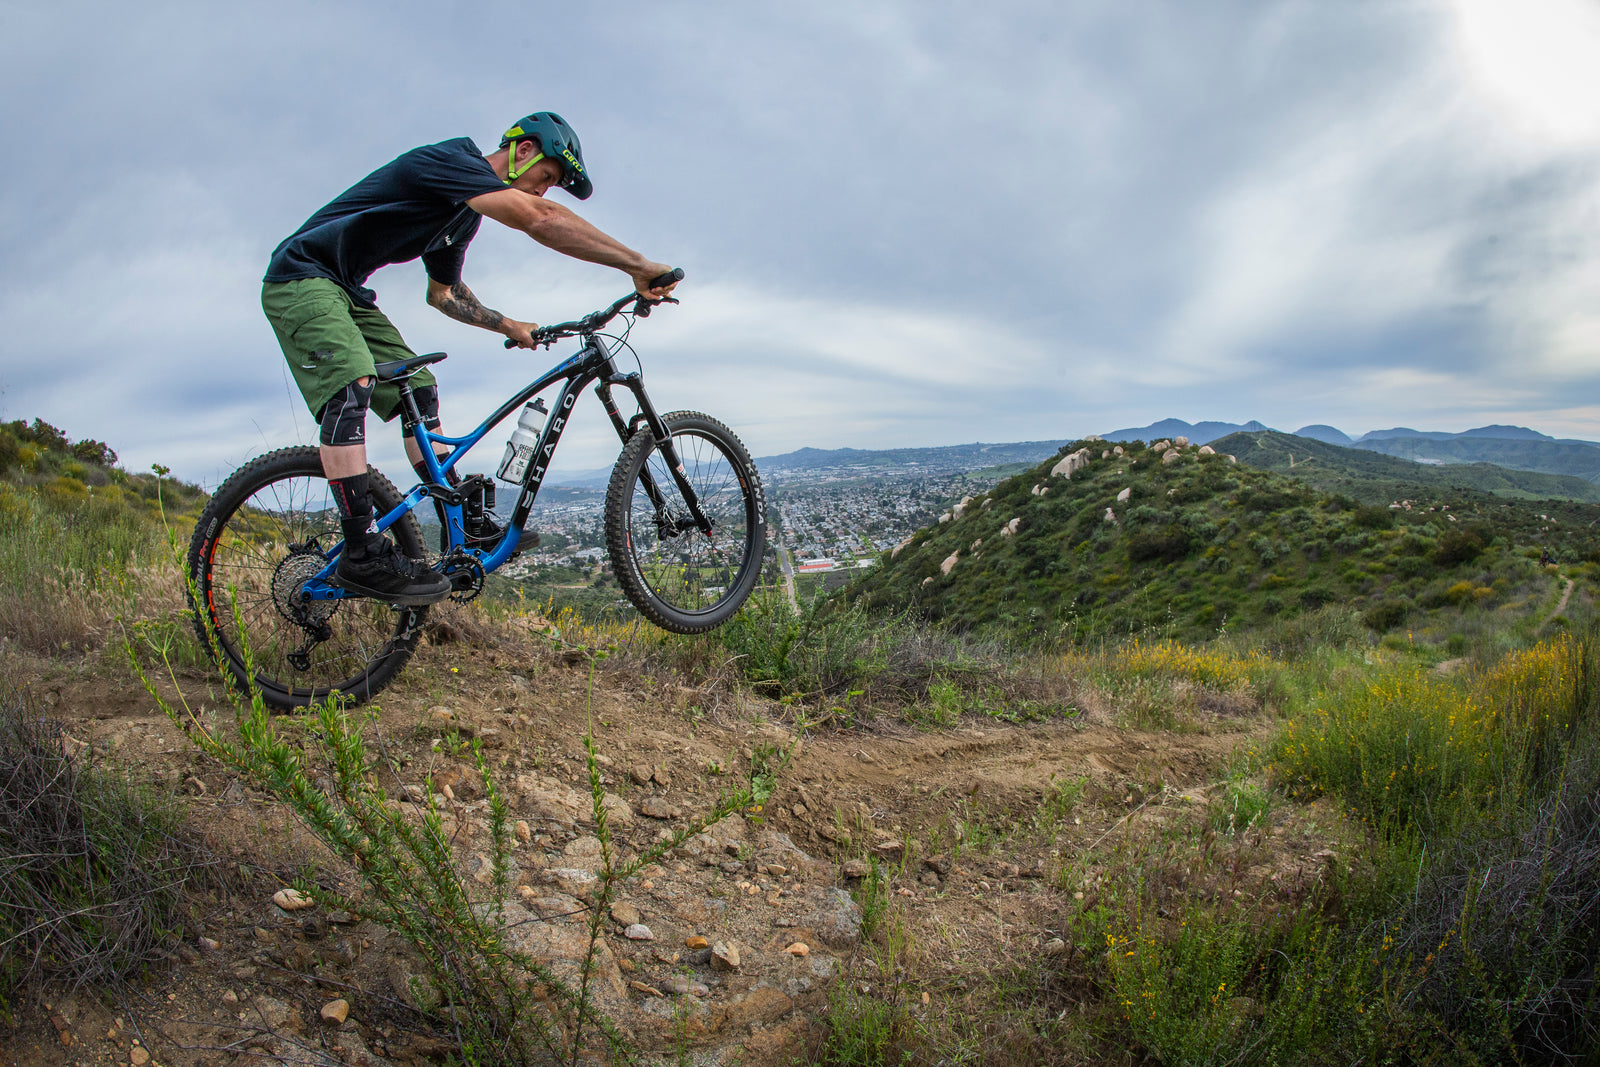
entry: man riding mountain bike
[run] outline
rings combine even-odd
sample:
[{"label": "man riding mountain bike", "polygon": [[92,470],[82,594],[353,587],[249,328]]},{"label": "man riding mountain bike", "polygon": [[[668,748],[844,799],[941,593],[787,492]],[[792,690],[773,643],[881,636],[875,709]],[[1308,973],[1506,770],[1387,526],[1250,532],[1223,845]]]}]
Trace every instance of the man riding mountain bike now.
[{"label": "man riding mountain bike", "polygon": [[[320,426],[320,458],[340,516],[345,545],[334,576],[347,592],[406,606],[434,603],[451,593],[450,579],[406,555],[376,529],[369,495],[364,424],[369,407],[387,422],[400,410],[397,385],[375,380],[375,364],[415,357],[363,283],[379,267],[421,258],[428,277],[427,303],[456,320],[500,333],[520,347],[531,348],[535,323],[519,321],[483,306],[461,279],[466,249],[484,215],[573,258],[617,268],[630,276],[637,291],[655,300],[669,295],[674,286],[650,287],[672,267],[648,260],[544,195],[558,185],[581,201],[593,192],[577,135],[559,114],[537,111],[507,129],[496,152],[483,156],[470,138],[462,137],[414,149],[376,170],[319,210],[275,250],[264,279],[262,303],[301,393]],[[410,377],[416,400],[429,430],[440,428],[437,381],[425,367]],[[490,516],[466,532],[470,544],[497,541],[503,530]],[[426,482],[428,469],[414,439],[405,437],[406,456]],[[446,472],[453,486],[461,480],[453,470]],[[537,538],[525,532],[523,545]]]}]

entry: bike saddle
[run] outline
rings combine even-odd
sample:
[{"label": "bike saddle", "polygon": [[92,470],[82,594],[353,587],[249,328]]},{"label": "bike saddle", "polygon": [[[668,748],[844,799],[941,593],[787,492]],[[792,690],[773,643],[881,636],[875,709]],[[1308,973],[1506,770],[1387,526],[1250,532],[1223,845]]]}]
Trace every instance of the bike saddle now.
[{"label": "bike saddle", "polygon": [[442,361],[448,357],[446,352],[434,352],[406,359],[379,363],[375,364],[375,373],[378,381],[390,381],[408,377],[424,366]]}]

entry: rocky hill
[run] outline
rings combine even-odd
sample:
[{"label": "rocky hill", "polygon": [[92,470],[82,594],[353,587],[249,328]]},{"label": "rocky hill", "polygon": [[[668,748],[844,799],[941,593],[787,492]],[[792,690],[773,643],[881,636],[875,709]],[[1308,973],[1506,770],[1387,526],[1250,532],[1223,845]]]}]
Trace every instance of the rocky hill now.
[{"label": "rocky hill", "polygon": [[[1344,494],[1307,485],[1299,458],[1292,478],[1205,447],[1159,442],[1150,447],[1087,440],[955,509],[883,557],[883,565],[851,587],[848,597],[871,608],[919,612],[957,627],[1032,640],[1091,640],[1147,632],[1193,640],[1282,621],[1327,605],[1349,605],[1378,633],[1404,626],[1442,643],[1473,624],[1473,614],[1493,606],[1503,617],[1536,612],[1550,590],[1540,559],[1545,552],[1580,558],[1595,551],[1589,523],[1600,518],[1595,505],[1515,502],[1456,486],[1391,483],[1404,491],[1390,499]],[[1267,446],[1288,435],[1258,434],[1223,439],[1236,444],[1263,438]],[[1307,440],[1311,448],[1349,452]]]}]

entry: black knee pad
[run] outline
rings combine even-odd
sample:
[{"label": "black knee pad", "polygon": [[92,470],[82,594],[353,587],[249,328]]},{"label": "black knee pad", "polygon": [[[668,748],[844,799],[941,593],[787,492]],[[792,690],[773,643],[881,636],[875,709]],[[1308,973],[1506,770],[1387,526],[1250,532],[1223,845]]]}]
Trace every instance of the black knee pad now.
[{"label": "black knee pad", "polygon": [[376,382],[375,380],[364,386],[353,381],[327,402],[319,413],[321,444],[331,446],[364,444],[364,422]]},{"label": "black knee pad", "polygon": [[439,429],[441,425],[439,414],[439,393],[436,385],[430,384],[414,388],[413,393],[419,412],[423,418],[423,425],[431,431]]}]

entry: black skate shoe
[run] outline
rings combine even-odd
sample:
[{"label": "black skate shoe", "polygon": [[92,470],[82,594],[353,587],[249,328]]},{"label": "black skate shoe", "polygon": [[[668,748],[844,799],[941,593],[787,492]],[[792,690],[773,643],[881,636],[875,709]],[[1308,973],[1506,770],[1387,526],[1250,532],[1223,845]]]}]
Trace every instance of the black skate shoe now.
[{"label": "black skate shoe", "polygon": [[435,603],[449,595],[452,587],[449,579],[420,561],[409,559],[389,538],[370,534],[365,544],[347,547],[340,557],[334,578],[348,592],[398,606],[420,606]]}]

